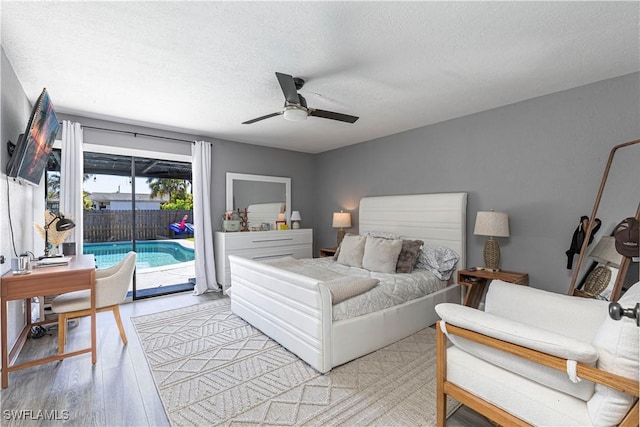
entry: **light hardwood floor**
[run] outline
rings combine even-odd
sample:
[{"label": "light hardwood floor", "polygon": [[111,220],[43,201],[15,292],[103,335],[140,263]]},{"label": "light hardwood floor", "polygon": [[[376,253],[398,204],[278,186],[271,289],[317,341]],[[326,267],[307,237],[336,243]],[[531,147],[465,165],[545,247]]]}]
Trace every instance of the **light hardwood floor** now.
[{"label": "light hardwood floor", "polygon": [[[92,367],[90,355],[83,355],[27,369],[9,373],[9,387],[1,391],[0,426],[165,426],[169,424],[149,370],[136,333],[130,318],[147,314],[195,304],[218,298],[220,294],[208,294],[194,297],[190,292],[148,299],[121,305],[121,313],[129,343],[123,346],[111,313],[98,314],[97,324],[98,360],[96,365]],[[18,359],[27,360],[55,353],[57,349],[57,332],[54,328],[49,336],[28,340]],[[447,426],[493,426],[490,422],[473,411],[463,406],[448,421]],[[68,333],[67,349],[84,348],[89,341],[89,323],[86,318]]]}]

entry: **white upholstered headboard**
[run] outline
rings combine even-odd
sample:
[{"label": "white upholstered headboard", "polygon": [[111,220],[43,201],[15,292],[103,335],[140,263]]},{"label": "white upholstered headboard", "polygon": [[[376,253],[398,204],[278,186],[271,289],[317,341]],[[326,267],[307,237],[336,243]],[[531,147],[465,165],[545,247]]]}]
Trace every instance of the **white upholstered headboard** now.
[{"label": "white upholstered headboard", "polygon": [[398,234],[405,238],[422,240],[427,244],[444,246],[452,249],[461,256],[456,270],[464,269],[466,265],[466,207],[467,193],[437,193],[433,194],[368,197],[361,199],[359,210],[359,233],[363,234],[370,231],[383,231]]}]

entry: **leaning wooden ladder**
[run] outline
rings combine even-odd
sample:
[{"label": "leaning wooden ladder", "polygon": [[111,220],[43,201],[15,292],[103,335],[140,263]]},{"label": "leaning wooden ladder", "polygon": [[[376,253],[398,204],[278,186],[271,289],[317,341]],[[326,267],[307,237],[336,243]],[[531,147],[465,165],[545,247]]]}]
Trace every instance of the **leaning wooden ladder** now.
[{"label": "leaning wooden ladder", "polygon": [[[640,144],[640,139],[617,145],[613,147],[610,153],[596,198],[590,218],[596,218],[602,196],[615,154],[619,149],[633,145]],[[576,288],[577,279],[580,272],[580,268],[587,251],[587,248],[593,225],[596,221],[589,221],[585,236],[580,252],[578,260],[573,273],[570,288],[568,294],[576,296],[584,296],[589,296]],[[615,302],[620,298],[622,291],[622,287],[629,267],[631,263],[631,257],[623,257],[610,299],[610,301]],[[636,219],[640,220],[640,201],[635,214]]]}]

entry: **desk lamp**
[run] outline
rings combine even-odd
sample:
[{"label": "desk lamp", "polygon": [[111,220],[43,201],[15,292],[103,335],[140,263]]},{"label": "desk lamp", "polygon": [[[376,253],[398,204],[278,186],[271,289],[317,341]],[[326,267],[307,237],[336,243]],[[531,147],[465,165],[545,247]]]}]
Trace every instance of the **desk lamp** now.
[{"label": "desk lamp", "polygon": [[[59,212],[53,215],[53,219],[46,224],[44,228],[45,234],[45,243],[44,254],[43,258],[47,258],[51,257],[49,247],[49,230],[51,225],[56,221],[55,227],[56,231],[62,232],[70,230],[75,228],[75,223],[71,220],[64,217],[64,215]],[[58,254],[53,256],[59,256]]]}]

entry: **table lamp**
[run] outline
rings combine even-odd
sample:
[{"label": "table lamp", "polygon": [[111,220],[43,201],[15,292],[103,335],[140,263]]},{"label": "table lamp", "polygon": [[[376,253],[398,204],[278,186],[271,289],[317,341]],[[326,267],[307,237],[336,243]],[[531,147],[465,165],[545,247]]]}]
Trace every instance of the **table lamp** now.
[{"label": "table lamp", "polygon": [[75,228],[75,223],[71,220],[64,217],[64,215],[59,212],[53,215],[53,219],[46,224],[44,228],[45,236],[45,243],[44,254],[43,258],[51,257],[49,247],[49,230],[51,225],[56,221],[55,227],[56,231],[61,232],[70,230]]},{"label": "table lamp", "polygon": [[348,228],[351,227],[351,214],[342,211],[333,213],[333,219],[332,228],[339,228],[337,235],[337,245],[339,246],[344,237],[345,233],[344,228]]},{"label": "table lamp", "polygon": [[477,213],[474,231],[474,235],[489,236],[489,238],[485,243],[483,253],[485,268],[487,270],[496,272],[499,271],[500,250],[498,242],[493,237],[509,237],[509,230],[508,215],[503,212],[496,212],[492,210],[490,211],[478,211]]},{"label": "table lamp", "polygon": [[295,229],[299,229],[300,227],[300,223],[298,222],[302,220],[300,213],[298,212],[300,211],[293,211],[290,219],[292,222],[292,228]]}]

